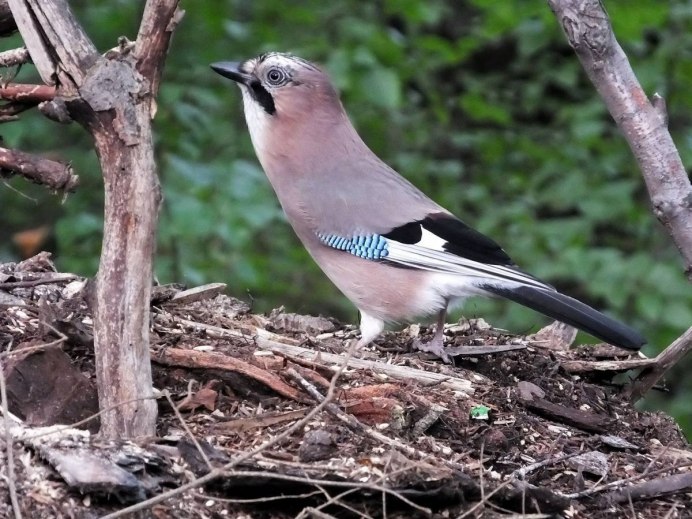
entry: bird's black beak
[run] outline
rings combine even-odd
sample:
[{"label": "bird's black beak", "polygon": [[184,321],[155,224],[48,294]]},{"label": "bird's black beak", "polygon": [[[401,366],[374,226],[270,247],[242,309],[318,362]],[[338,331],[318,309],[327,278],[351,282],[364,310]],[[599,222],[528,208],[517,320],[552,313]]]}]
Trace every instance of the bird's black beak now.
[{"label": "bird's black beak", "polygon": [[244,85],[249,85],[252,79],[252,76],[246,73],[242,72],[240,68],[242,62],[218,62],[210,65],[211,69],[219,74],[234,81]]}]

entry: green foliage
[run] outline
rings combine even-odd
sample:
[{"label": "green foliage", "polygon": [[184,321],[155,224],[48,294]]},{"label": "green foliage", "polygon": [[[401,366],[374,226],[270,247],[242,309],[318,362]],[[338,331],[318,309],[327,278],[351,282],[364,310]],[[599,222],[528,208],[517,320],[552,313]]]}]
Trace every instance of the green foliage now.
[{"label": "green foliage", "polygon": [[[165,200],[161,215],[157,269],[158,280],[190,282],[225,281],[236,296],[252,295],[257,311],[283,304],[294,311],[333,314],[354,322],[355,311],[322,276],[292,234],[255,159],[240,108],[238,89],[208,70],[212,61],[247,58],[268,50],[288,51],[325,64],[342,92],[344,104],[365,140],[381,157],[464,220],[496,238],[522,267],[643,330],[651,341],[650,354],[668,343],[692,323],[692,292],[683,274],[679,257],[662,227],[653,218],[645,188],[632,155],[568,45],[546,3],[515,0],[502,2],[421,0],[261,2],[199,0],[185,4],[187,13],[175,35],[160,95],[155,129]],[[28,151],[56,153],[73,164],[82,179],[82,187],[64,203],[14,178],[10,185],[36,199],[27,201],[8,188],[0,190],[3,224],[0,234],[0,258],[12,255],[8,237],[12,231],[54,221],[60,268],[93,275],[99,258],[102,197],[98,166],[85,132],[75,127],[60,128],[31,112],[18,123],[3,126],[5,143]],[[660,91],[667,99],[672,133],[685,163],[692,163],[692,98],[688,92],[692,79],[692,9],[687,1],[639,1],[635,10],[627,0],[613,0],[606,3],[618,37],[647,92]],[[102,51],[115,45],[120,34],[134,38],[142,2],[122,0],[109,2],[74,2],[75,11]],[[495,325],[525,333],[543,324],[541,317],[510,304],[474,299],[463,309],[466,316],[483,315]],[[674,382],[675,411],[686,424],[692,422],[689,376]],[[24,67],[17,81],[35,81],[31,67]]]}]

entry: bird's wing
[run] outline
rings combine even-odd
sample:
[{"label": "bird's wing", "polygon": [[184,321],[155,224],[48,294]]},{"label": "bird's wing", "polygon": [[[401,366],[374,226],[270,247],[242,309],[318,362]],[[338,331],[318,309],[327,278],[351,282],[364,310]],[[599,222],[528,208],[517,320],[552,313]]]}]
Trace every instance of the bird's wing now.
[{"label": "bird's wing", "polygon": [[477,278],[484,283],[495,281],[499,283],[506,282],[532,286],[538,288],[553,290],[551,286],[516,268],[508,255],[495,241],[466,225],[462,221],[447,213],[434,213],[421,220],[402,225],[382,234],[344,236],[322,233],[318,235],[323,244],[369,260],[378,261],[385,261],[398,266]]}]

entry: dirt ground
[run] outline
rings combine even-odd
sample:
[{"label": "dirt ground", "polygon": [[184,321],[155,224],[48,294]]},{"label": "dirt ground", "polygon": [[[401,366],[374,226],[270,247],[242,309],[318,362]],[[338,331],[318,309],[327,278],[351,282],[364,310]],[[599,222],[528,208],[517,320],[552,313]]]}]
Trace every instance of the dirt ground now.
[{"label": "dirt ground", "polygon": [[330,382],[358,330],[326,318],[294,315],[277,310],[269,316],[253,315],[246,304],[222,294],[220,284],[186,292],[175,286],[155,287],[151,310],[151,352],[159,412],[156,438],[116,442],[99,439],[96,396],[88,282],[76,275],[56,273],[46,255],[18,264],[0,265],[0,344],[7,408],[0,426],[0,517],[13,517],[12,494],[25,518],[96,517],[128,512],[128,517],[183,518],[260,517],[477,517],[692,518],[692,450],[674,421],[664,414],[638,411],[621,395],[622,384],[632,372],[625,369],[648,362],[605,345],[568,348],[569,332],[558,326],[534,337],[518,337],[493,329],[480,319],[448,324],[445,338],[454,353],[453,365],[411,349],[413,337],[428,338],[433,330],[413,325],[402,331],[388,333],[354,358],[338,379],[332,400],[310,415],[329,391]]}]

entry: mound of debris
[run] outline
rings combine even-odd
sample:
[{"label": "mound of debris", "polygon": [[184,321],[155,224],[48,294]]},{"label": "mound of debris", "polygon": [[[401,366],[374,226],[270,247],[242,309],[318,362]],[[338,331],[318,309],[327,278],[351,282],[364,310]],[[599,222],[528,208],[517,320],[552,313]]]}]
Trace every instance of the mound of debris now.
[{"label": "mound of debris", "polygon": [[330,319],[274,311],[270,316],[252,315],[247,304],[222,294],[222,283],[188,290],[173,286],[155,287],[151,309],[151,353],[159,405],[158,435],[140,443],[103,441],[97,436],[98,418],[88,280],[56,272],[46,253],[21,263],[0,265],[0,329],[3,419],[0,423],[0,517],[12,517],[13,505],[32,518],[117,516],[143,509],[146,517],[513,517],[688,517],[692,506],[692,451],[674,421],[663,414],[637,411],[621,394],[617,379],[625,371],[648,366],[649,359],[623,357],[623,352],[606,346],[568,348],[575,336],[568,327],[554,324],[531,337],[517,337],[491,328],[481,320],[463,320],[445,328],[454,365],[409,349],[413,339],[431,334],[425,327],[411,326],[399,333],[388,333],[372,347],[349,358],[346,353],[357,331]]}]

